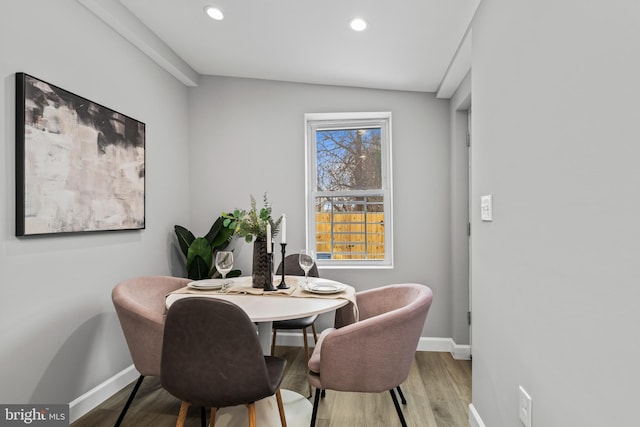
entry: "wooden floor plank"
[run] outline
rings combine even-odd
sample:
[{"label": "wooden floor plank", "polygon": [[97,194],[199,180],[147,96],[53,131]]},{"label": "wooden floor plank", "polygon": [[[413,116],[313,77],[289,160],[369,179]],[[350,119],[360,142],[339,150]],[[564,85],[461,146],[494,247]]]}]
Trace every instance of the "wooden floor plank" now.
[{"label": "wooden floor plank", "polygon": [[416,354],[419,375],[423,383],[435,418],[437,426],[465,426],[468,422],[468,414],[467,409],[469,402],[462,402],[460,395],[449,371],[450,359],[450,354],[445,357],[443,353],[421,352]]},{"label": "wooden floor plank", "polygon": [[[417,352],[409,377],[401,387],[407,400],[407,405],[400,405],[409,427],[468,427],[467,407],[471,401],[471,362],[454,360],[449,353]],[[387,427],[401,425],[389,393],[348,393],[327,391],[325,399],[321,399],[316,427]],[[122,427],[174,427],[181,402],[162,389],[157,378],[145,378],[125,418]],[[295,391],[305,396],[309,394],[306,376],[306,366],[303,349],[299,347],[277,347],[275,354],[288,360],[282,388]],[[112,427],[132,388],[132,383],[70,426],[72,427]],[[200,427],[200,408],[190,407],[185,424],[186,427]]]}]

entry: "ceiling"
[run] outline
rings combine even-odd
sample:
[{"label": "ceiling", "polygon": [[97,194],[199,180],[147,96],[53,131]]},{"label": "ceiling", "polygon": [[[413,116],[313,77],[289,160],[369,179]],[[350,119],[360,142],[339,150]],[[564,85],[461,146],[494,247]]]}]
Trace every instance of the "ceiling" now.
[{"label": "ceiling", "polygon": [[[297,0],[164,0],[160,1],[138,0],[78,0],[166,68],[182,69],[197,86],[197,75],[215,75],[346,86],[428,92],[440,92],[454,73],[465,75],[470,63],[467,54],[468,27],[480,0],[405,0],[393,2],[386,0],[327,0],[323,1]],[[355,16],[364,18],[370,24],[365,32],[354,32],[348,26],[348,21]],[[216,6],[224,13],[224,21],[214,21],[204,14],[206,5]]]}]

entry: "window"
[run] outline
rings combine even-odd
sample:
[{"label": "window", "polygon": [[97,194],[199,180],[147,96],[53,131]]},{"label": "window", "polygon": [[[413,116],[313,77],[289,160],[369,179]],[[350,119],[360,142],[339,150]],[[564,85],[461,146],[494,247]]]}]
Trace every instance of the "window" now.
[{"label": "window", "polygon": [[306,173],[307,242],[309,248],[316,248],[318,266],[345,267],[392,267],[392,260],[391,133],[391,112],[378,113],[314,113],[305,115],[307,168]]}]

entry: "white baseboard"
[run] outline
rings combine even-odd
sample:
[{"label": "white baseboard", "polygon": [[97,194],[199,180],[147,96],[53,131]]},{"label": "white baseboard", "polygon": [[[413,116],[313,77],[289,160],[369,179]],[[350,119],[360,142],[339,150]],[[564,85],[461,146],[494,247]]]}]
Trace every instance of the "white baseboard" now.
[{"label": "white baseboard", "polygon": [[[140,375],[133,365],[127,368],[77,398],[70,403],[70,423],[74,422],[129,384],[137,379]],[[466,360],[470,359],[470,346],[466,345],[458,345],[450,338],[440,338],[422,337],[419,342],[417,350],[418,351],[451,352],[453,359]],[[301,332],[279,332],[277,335],[277,345],[283,346],[302,347],[303,341]],[[310,347],[314,347],[315,343],[311,334],[309,334],[308,340]],[[484,427],[483,424],[472,425],[472,427]]]},{"label": "white baseboard", "polygon": [[418,344],[417,350],[420,351],[443,352],[448,352],[452,350],[453,340],[450,338],[441,338],[425,337],[421,337]]},{"label": "white baseboard", "polygon": [[[441,338],[421,337],[416,350],[421,351],[450,352],[455,360],[469,360],[471,357],[471,349],[469,345],[458,345],[450,338]],[[300,347],[303,345],[302,332],[279,332],[277,335],[277,345],[284,346]],[[309,346],[313,347],[315,343],[311,334],[308,337]]]},{"label": "white baseboard", "polygon": [[[292,332],[278,331],[276,345],[280,346],[303,347],[303,341],[302,332]],[[311,333],[308,333],[308,343],[309,347],[313,348],[315,346],[315,342]]]},{"label": "white baseboard", "polygon": [[475,408],[473,404],[470,404],[468,414],[469,412],[469,423],[471,427],[486,427],[480,416]]},{"label": "white baseboard", "polygon": [[451,353],[454,359],[459,360],[471,360],[471,345],[460,345],[453,342],[452,346]]},{"label": "white baseboard", "polygon": [[418,346],[417,351],[450,352],[453,358],[457,360],[471,360],[471,347],[468,345],[460,345],[455,343],[452,338],[443,338],[421,337]]},{"label": "white baseboard", "polygon": [[138,378],[140,374],[132,365],[75,399],[69,405],[69,417],[71,424],[87,413],[105,401],[114,394],[119,391]]}]

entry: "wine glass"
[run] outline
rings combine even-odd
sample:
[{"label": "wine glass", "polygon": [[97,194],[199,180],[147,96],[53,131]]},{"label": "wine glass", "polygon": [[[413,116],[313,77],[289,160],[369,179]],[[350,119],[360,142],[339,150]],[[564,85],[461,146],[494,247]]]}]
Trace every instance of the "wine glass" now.
[{"label": "wine glass", "polygon": [[300,267],[304,270],[305,274],[305,284],[308,285],[308,272],[313,266],[315,262],[315,251],[307,249],[300,250],[299,259],[299,263]]},{"label": "wine glass", "polygon": [[233,252],[227,251],[217,251],[215,259],[215,265],[218,272],[222,275],[223,281],[223,289],[226,288],[229,283],[226,279],[226,275],[232,270],[234,261]]}]

